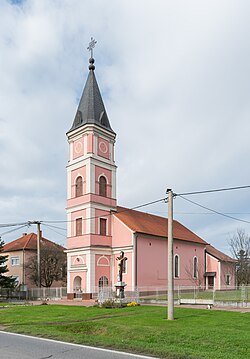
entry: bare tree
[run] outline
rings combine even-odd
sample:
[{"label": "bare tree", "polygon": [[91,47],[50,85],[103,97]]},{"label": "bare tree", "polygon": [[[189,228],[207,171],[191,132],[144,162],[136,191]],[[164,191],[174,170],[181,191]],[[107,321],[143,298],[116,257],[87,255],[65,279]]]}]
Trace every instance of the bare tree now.
[{"label": "bare tree", "polygon": [[237,260],[236,268],[236,272],[237,284],[239,285],[243,284],[247,285],[250,284],[250,238],[244,229],[238,228],[235,234],[229,239],[229,243],[233,257]]},{"label": "bare tree", "polygon": [[194,262],[191,260],[190,260],[188,265],[185,266],[185,271],[188,277],[194,284],[195,285],[200,287],[204,286],[204,269],[202,265],[198,262],[197,267],[198,268],[194,268]]},{"label": "bare tree", "polygon": [[[40,268],[41,282],[41,286],[46,287],[51,287],[54,281],[61,281],[62,283],[66,283],[67,269],[67,264],[66,255],[62,247],[58,245],[48,246],[42,245],[40,253]],[[35,256],[30,257],[26,265],[27,274],[31,281],[37,285],[38,285],[37,255],[33,255]]]}]

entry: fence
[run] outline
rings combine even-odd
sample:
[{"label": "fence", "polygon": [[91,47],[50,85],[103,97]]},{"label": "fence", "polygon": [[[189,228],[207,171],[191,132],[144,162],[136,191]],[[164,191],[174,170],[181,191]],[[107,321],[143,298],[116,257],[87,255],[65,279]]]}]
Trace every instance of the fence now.
[{"label": "fence", "polygon": [[[224,306],[245,307],[250,308],[250,286],[232,287],[226,287],[219,290],[208,290],[203,287],[193,286],[180,286],[175,288],[174,293],[174,299],[176,304],[209,304],[217,306]],[[65,286],[60,288],[33,288],[26,291],[14,290],[4,288],[0,288],[0,301],[9,300],[37,300],[56,299],[58,300],[67,298],[67,290]],[[167,287],[137,287],[135,290],[129,287],[125,287],[125,299],[130,302],[134,301],[142,303],[156,303],[167,304]],[[92,289],[92,295],[93,299],[97,299],[102,302],[109,299],[115,298],[116,294],[114,287],[109,287],[99,288],[97,287]],[[79,299],[81,299],[83,293],[80,293]]]},{"label": "fence", "polygon": [[38,300],[55,299],[59,299],[66,298],[67,296],[67,288],[65,287],[60,287],[56,288],[32,288],[25,291],[15,289],[1,288],[0,289],[0,300]]},{"label": "fence", "polygon": [[[196,286],[179,286],[174,288],[174,299],[176,304],[202,304],[220,306],[249,307],[250,309],[250,286],[231,287],[227,286],[219,290],[209,290],[204,287]],[[143,303],[156,303],[167,304],[168,296],[167,287],[137,287],[134,291],[128,287],[125,291],[125,296],[127,301],[137,301]],[[101,290],[96,289],[94,297],[102,301],[116,296],[113,288],[106,288]]]}]

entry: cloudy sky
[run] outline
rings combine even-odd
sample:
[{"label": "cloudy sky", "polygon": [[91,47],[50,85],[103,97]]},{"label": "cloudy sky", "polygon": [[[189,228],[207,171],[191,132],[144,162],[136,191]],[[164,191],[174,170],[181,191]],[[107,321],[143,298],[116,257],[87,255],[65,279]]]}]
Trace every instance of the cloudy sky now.
[{"label": "cloudy sky", "polygon": [[[123,206],[131,207],[165,197],[166,188],[171,188],[177,193],[238,186],[250,185],[250,59],[249,22],[250,4],[248,0],[217,0],[213,1],[189,0],[118,0],[32,0],[16,1],[0,0],[0,224],[17,223],[30,220],[65,220],[66,192],[66,167],[68,156],[68,147],[65,133],[71,126],[88,72],[88,54],[87,47],[92,35],[97,41],[94,55],[96,62],[96,75],[113,129],[117,132],[116,153],[116,162],[118,166],[118,202]],[[227,239],[240,227],[250,233],[250,225],[212,213],[179,197],[174,200],[174,217],[217,248],[229,253]],[[250,189],[219,193],[186,197],[210,209],[250,222]],[[43,226],[43,232],[48,238],[65,245],[65,230]],[[145,211],[164,216],[167,212],[167,204],[162,203],[145,207]],[[2,236],[5,242],[18,238],[27,228]],[[66,228],[66,223],[54,223],[56,227]],[[12,228],[0,228],[1,235]],[[34,226],[27,231],[36,231]]]}]

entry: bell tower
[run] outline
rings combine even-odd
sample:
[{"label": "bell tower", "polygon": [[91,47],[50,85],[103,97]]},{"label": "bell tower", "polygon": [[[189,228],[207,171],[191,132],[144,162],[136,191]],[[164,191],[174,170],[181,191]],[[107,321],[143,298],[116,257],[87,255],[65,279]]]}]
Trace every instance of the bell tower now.
[{"label": "bell tower", "polygon": [[116,210],[116,167],[114,159],[114,148],[116,135],[111,127],[108,117],[96,79],[93,55],[93,48],[96,42],[92,38],[89,47],[91,54],[89,61],[89,73],[71,129],[67,133],[69,148],[69,159],[67,167],[67,219],[68,223],[67,234],[67,255],[68,269],[67,288],[68,298],[80,297],[88,299],[102,281],[109,285],[111,280],[111,248],[112,244],[111,229],[111,211]]}]

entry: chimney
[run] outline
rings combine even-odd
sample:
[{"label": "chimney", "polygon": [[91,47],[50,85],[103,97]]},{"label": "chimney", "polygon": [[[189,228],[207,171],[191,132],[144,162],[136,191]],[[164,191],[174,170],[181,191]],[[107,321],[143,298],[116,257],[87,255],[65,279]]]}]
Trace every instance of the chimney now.
[{"label": "chimney", "polygon": [[22,233],[22,235],[23,237],[27,235],[27,233]]}]

